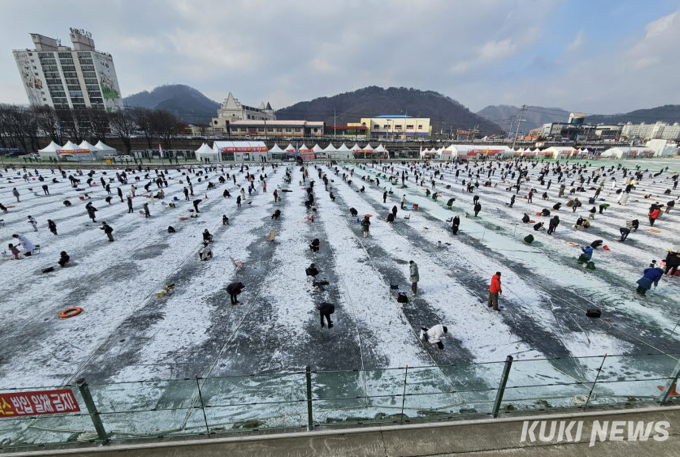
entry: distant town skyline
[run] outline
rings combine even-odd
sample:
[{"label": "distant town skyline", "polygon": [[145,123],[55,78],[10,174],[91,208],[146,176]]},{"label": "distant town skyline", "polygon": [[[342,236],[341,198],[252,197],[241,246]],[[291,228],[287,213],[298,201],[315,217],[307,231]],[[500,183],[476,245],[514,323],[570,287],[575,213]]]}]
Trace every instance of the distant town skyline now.
[{"label": "distant town skyline", "polygon": [[680,102],[680,60],[676,46],[680,39],[680,1],[665,0],[608,2],[519,0],[504,1],[395,0],[388,3],[374,0],[327,1],[291,0],[287,2],[246,0],[189,2],[184,0],[134,2],[130,0],[103,3],[80,0],[68,0],[57,3],[41,0],[31,3],[30,12],[20,1],[0,0],[0,12],[4,20],[0,37],[5,49],[0,54],[0,103],[28,104],[11,50],[33,48],[29,32],[61,39],[67,46],[70,26],[91,32],[98,49],[113,56],[123,97],[164,84],[188,84],[221,103],[230,91],[238,94],[242,103],[255,104],[267,99],[277,109],[297,102],[353,90],[370,85],[408,87],[442,92],[476,112],[489,104],[532,105],[606,114]]}]

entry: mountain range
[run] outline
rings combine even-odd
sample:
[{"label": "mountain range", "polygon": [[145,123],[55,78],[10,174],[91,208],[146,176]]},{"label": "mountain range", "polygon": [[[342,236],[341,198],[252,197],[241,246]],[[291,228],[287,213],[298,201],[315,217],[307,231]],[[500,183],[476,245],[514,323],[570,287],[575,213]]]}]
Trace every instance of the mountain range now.
[{"label": "mountain range", "polygon": [[[634,123],[653,123],[660,121],[671,123],[680,122],[680,105],[665,105],[657,107],[637,110],[626,113],[603,115],[587,114],[584,121],[589,124],[616,124],[629,122]],[[544,123],[567,122],[571,112],[560,108],[549,108],[533,106],[527,106],[522,118],[524,119],[521,125],[520,130],[526,133],[530,130],[540,128]],[[490,105],[476,113],[481,116],[502,126],[507,131],[512,120],[513,132],[517,126],[516,121],[520,112],[520,107],[505,105]]]},{"label": "mountain range", "polygon": [[[361,118],[379,115],[410,115],[430,118],[435,132],[478,127],[483,134],[491,134],[509,130],[513,119],[517,119],[520,108],[508,105],[489,105],[475,114],[456,100],[434,91],[426,91],[410,88],[385,88],[370,86],[359,90],[297,103],[276,112],[277,118],[284,120],[323,120],[328,125],[359,122]],[[174,113],[185,122],[195,124],[202,123],[209,124],[212,118],[216,116],[220,103],[212,100],[188,85],[162,85],[150,91],[143,91],[124,98],[125,106],[165,110]],[[586,115],[586,122],[592,124],[638,122],[652,123],[662,121],[671,123],[680,122],[680,105],[665,105],[657,107],[610,115]],[[546,123],[568,121],[569,111],[559,108],[527,106],[520,129],[525,133]],[[516,129],[516,122],[512,122],[512,130]]]},{"label": "mountain range", "polygon": [[168,85],[158,86],[150,92],[144,91],[128,96],[123,99],[125,106],[132,107],[141,107],[151,109],[165,110],[173,113],[185,122],[194,124],[201,123],[209,124],[212,118],[216,116],[220,104],[210,99],[197,90],[189,86],[176,84],[178,85]]},{"label": "mountain range", "polygon": [[363,117],[372,117],[380,115],[405,115],[430,118],[433,132],[454,129],[471,129],[477,126],[483,134],[501,133],[502,127],[474,113],[454,99],[434,91],[424,91],[412,88],[392,87],[385,89],[374,85],[365,88],[328,97],[320,97],[310,101],[300,102],[277,111],[277,119],[297,119],[324,120],[328,126],[336,122],[342,125],[358,121]]}]

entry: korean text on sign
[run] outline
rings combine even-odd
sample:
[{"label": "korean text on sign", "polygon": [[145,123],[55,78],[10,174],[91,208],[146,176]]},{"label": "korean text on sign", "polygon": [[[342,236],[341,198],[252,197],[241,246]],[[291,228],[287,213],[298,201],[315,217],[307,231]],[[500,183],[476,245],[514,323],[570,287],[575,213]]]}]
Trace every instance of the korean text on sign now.
[{"label": "korean text on sign", "polygon": [[37,415],[79,412],[80,409],[75,397],[70,389],[63,389],[61,390],[40,391],[26,392],[0,393],[0,418],[12,418]]}]

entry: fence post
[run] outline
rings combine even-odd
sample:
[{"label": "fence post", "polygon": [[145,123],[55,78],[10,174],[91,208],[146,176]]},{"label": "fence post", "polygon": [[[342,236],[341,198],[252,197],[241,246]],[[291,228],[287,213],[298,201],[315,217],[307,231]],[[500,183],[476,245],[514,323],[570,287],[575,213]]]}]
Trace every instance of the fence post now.
[{"label": "fence post", "polygon": [[607,357],[607,353],[605,353],[599,369],[597,373],[594,381],[583,408],[584,412],[587,407],[590,400],[596,384],[599,378],[599,376],[602,370],[602,368]]},{"label": "fence post", "polygon": [[310,431],[314,428],[313,422],[312,401],[312,391],[311,370],[310,366],[306,366],[306,372],[305,370],[306,380],[306,385],[307,407],[308,421],[307,430]]},{"label": "fence post", "polygon": [[658,403],[661,404],[665,403],[668,397],[672,391],[675,392],[675,387],[677,380],[680,375],[680,360],[676,365],[673,371],[673,376],[666,385],[662,393],[659,398]]},{"label": "fence post", "polygon": [[204,420],[208,437],[210,436],[210,431],[207,419],[204,402],[203,403],[202,392],[200,386],[198,374],[195,374],[195,379],[199,396],[199,400],[200,400],[202,412],[203,412]]},{"label": "fence post", "polygon": [[498,414],[508,379],[513,360],[513,356],[507,356],[504,368],[499,386],[493,408],[492,415],[494,418],[498,417]]},{"label": "fence post", "polygon": [[92,397],[87,383],[84,378],[79,378],[76,382],[78,388],[84,401],[98,436],[98,440],[102,441],[102,444],[108,444],[110,440],[109,439],[106,432]]},{"label": "fence post", "polygon": [[405,371],[404,382],[402,398],[402,406],[400,420],[400,425],[403,424],[403,420],[405,404],[406,394],[407,379],[408,371],[408,365],[406,365]]}]

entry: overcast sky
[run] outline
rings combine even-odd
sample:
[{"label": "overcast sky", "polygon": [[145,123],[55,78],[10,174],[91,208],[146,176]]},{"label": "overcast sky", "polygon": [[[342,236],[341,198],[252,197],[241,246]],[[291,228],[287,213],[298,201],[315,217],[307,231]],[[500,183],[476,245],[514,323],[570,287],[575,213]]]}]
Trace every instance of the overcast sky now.
[{"label": "overcast sky", "polygon": [[475,112],[489,104],[527,104],[593,113],[612,113],[667,104],[680,104],[680,0],[611,1],[597,0],[552,1],[516,0],[483,1],[423,0],[170,0],[166,1],[132,0],[0,0],[0,42],[5,50],[0,53],[0,103],[28,103],[11,51],[33,46],[28,34],[33,32],[57,38],[68,44],[69,27],[90,30],[98,48],[113,55],[123,96],[168,83],[188,84],[220,103],[230,91],[242,102],[253,106],[267,100],[276,109],[301,101],[358,89],[369,85],[410,87],[437,91],[458,100]]}]

